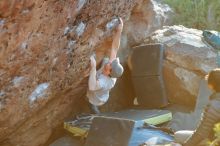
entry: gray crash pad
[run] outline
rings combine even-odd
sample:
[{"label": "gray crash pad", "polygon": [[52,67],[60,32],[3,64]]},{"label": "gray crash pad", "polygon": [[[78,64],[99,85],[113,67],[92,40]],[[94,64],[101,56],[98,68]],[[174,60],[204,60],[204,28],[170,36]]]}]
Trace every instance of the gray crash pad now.
[{"label": "gray crash pad", "polygon": [[48,146],[83,146],[83,144],[80,140],[76,139],[73,138],[68,136],[63,136],[65,137],[62,137],[58,139]]}]

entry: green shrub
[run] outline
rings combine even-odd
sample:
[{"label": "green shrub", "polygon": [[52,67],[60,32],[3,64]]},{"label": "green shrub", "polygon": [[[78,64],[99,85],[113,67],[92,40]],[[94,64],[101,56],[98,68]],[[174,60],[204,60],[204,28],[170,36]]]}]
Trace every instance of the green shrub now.
[{"label": "green shrub", "polygon": [[174,19],[173,20],[175,25],[183,25],[187,27],[190,27],[203,30],[204,29],[208,29],[220,31],[220,0],[163,0],[163,1],[172,7],[175,13]]},{"label": "green shrub", "polygon": [[208,144],[206,145],[211,146],[219,146],[220,140],[220,123],[219,123],[215,124],[215,125],[213,129],[215,134],[214,137],[215,135],[215,139],[212,141],[208,142]]}]

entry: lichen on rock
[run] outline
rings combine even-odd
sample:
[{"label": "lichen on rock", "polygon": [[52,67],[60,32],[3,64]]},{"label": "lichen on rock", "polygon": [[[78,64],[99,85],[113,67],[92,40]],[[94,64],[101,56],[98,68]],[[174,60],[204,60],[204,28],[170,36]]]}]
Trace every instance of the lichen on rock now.
[{"label": "lichen on rock", "polygon": [[42,84],[38,85],[28,98],[29,98],[29,102],[31,106],[36,100],[38,100],[40,98],[41,98],[45,97],[46,93],[45,93],[49,86],[49,83],[40,83]]}]

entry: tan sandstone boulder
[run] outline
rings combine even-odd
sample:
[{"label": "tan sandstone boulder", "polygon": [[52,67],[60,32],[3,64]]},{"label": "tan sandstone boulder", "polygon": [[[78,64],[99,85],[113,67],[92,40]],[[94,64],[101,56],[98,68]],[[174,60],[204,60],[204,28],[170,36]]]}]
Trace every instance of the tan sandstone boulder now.
[{"label": "tan sandstone boulder", "polygon": [[176,103],[193,106],[195,103],[196,98],[198,94],[199,84],[201,79],[212,69],[217,67],[216,62],[216,55],[217,57],[216,51],[203,40],[202,31],[194,29],[187,28],[183,26],[164,26],[163,29],[154,32],[151,37],[148,38],[143,42],[148,43],[160,43],[164,44],[165,48],[164,68],[163,73],[169,99],[172,103]]},{"label": "tan sandstone boulder", "polygon": [[[122,52],[120,56],[122,59],[126,57],[124,50],[130,45],[138,42],[149,33],[161,27],[164,23],[165,18],[159,16],[160,9],[154,0],[68,0],[64,1],[48,0],[1,0],[0,3],[0,145],[7,146],[12,146],[16,145],[25,146],[37,146],[45,144],[50,139],[52,139],[57,127],[62,126],[63,121],[68,117],[73,116],[87,110],[84,100],[87,83],[86,75],[89,69],[89,58],[93,50],[97,50],[99,59],[111,46],[108,42],[112,36],[112,31],[107,28],[112,21],[114,16],[118,15],[125,20],[125,28],[122,39]],[[117,110],[129,105],[130,98],[131,100],[130,88],[124,88],[125,83],[119,81],[115,89],[110,95],[115,95],[103,110]],[[121,94],[125,90],[130,91],[125,94]],[[137,34],[134,30],[140,28]],[[147,28],[145,33],[140,33]]]},{"label": "tan sandstone boulder", "polygon": [[51,136],[55,128],[63,123],[64,119],[69,116],[83,111],[85,105],[81,104],[81,100],[85,95],[85,91],[87,87],[84,82],[86,72],[89,68],[89,57],[93,50],[108,37],[113,33],[107,30],[106,24],[112,20],[113,16],[118,15],[124,18],[129,16],[133,7],[137,4],[138,0],[108,0],[104,1],[96,0],[69,0],[65,1],[43,0],[1,0],[0,3],[0,100],[0,145],[12,146],[16,145],[25,146],[36,146],[44,144]]}]

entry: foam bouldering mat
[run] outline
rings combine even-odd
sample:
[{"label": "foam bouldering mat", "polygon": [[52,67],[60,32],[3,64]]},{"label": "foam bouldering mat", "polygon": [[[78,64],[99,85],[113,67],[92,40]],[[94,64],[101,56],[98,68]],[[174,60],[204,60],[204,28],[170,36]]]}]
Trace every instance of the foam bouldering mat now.
[{"label": "foam bouldering mat", "polygon": [[210,44],[210,45],[216,49],[220,50],[220,32],[205,30],[204,30],[202,35],[203,35],[204,38],[206,42]]},{"label": "foam bouldering mat", "polygon": [[149,76],[162,75],[162,68],[163,58],[164,46],[161,44],[143,44],[145,45],[137,46],[133,47],[133,51],[132,51],[130,60],[131,62],[131,72],[132,76]]},{"label": "foam bouldering mat", "polygon": [[173,137],[166,133],[162,131],[155,129],[150,129],[144,126],[145,125],[144,121],[137,121],[129,120],[121,118],[109,117],[95,117],[92,123],[92,125],[89,131],[85,146],[92,146],[90,145],[99,146],[109,145],[114,146],[137,146],[141,145],[145,143],[150,144],[167,144],[172,142],[173,141]]},{"label": "foam bouldering mat", "polygon": [[113,146],[128,146],[131,136],[134,127],[135,121],[121,118],[109,117],[95,117],[93,120],[92,124],[87,137],[86,140],[85,146],[108,146],[106,145]]},{"label": "foam bouldering mat", "polygon": [[72,138],[73,137],[68,136],[64,136],[64,137],[59,138],[54,141],[54,142],[49,145],[50,146],[83,146],[83,142],[80,141],[80,140]]},{"label": "foam bouldering mat", "polygon": [[135,123],[131,137],[129,141],[129,145],[127,146],[139,146],[144,144],[149,145],[163,145],[172,143],[174,140],[173,136],[167,133],[160,130],[154,129],[144,128],[142,125],[145,123],[142,121],[136,121]]},{"label": "foam bouldering mat", "polygon": [[216,62],[218,66],[219,68],[220,66],[220,32],[205,30],[204,29],[203,34],[204,40],[215,49],[217,50],[217,53]]},{"label": "foam bouldering mat", "polygon": [[142,107],[144,107],[150,109],[161,108],[167,106],[168,102],[168,99],[166,95],[165,87],[164,82],[162,76],[144,76],[146,77],[140,76],[142,77],[132,77],[132,80],[135,91],[135,94],[137,98],[138,104],[139,105]]},{"label": "foam bouldering mat", "polygon": [[164,46],[161,44],[143,44],[145,45],[136,46],[134,47],[130,57],[130,63],[131,76],[134,88],[135,94],[137,98],[138,104],[142,107],[150,109],[160,108],[164,107],[168,105],[168,99],[166,93],[165,85],[164,84],[162,70],[163,62]]},{"label": "foam bouldering mat", "polygon": [[107,113],[99,114],[102,116],[112,117],[116,117],[121,118],[128,119],[136,121],[143,121],[147,123],[152,125],[156,125],[161,124],[167,122],[172,119],[172,113],[170,111],[166,110],[144,110],[128,109],[130,110],[126,110],[118,112]]},{"label": "foam bouldering mat", "polygon": [[172,118],[172,114],[170,111],[166,110],[140,110],[128,109],[130,110],[126,110],[118,112],[113,112],[103,113],[99,115],[80,115],[76,117],[76,118],[70,121],[64,122],[64,128],[75,136],[78,136],[86,138],[89,130],[92,124],[92,120],[96,117],[108,117],[119,118],[123,119],[132,120],[136,122],[139,121],[143,121],[141,122],[147,123],[151,125],[156,125],[164,123],[170,121]]}]

